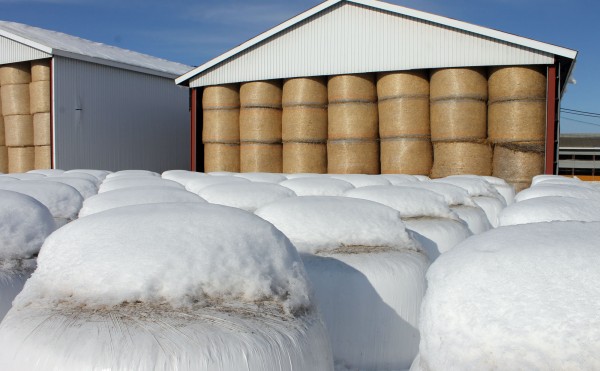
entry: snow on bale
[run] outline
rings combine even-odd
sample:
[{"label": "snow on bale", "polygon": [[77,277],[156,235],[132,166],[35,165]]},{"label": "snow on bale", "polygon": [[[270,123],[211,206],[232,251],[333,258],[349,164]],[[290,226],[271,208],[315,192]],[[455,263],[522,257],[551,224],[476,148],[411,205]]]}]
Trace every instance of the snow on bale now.
[{"label": "snow on bale", "polygon": [[346,181],[352,184],[356,188],[360,187],[378,185],[389,185],[392,183],[387,179],[379,175],[355,174],[329,174],[329,177]]},{"label": "snow on bale", "polygon": [[26,173],[38,174],[45,175],[43,176],[50,177],[62,175],[66,171],[59,169],[34,169],[36,170],[31,170]]},{"label": "snow on bale", "polygon": [[499,368],[509,370],[600,370],[600,354],[597,349],[600,336],[600,281],[598,237],[600,223],[562,222],[550,222],[504,227],[470,238],[438,259],[427,272],[428,288],[422,307],[420,355],[410,370],[487,370]]},{"label": "snow on bale", "polygon": [[287,177],[285,178],[290,179],[304,178],[308,177],[310,178],[321,177],[325,177],[329,178],[328,174],[312,173],[289,173],[284,175]]},{"label": "snow on bale", "polygon": [[443,197],[431,191],[414,187],[378,186],[371,186],[353,189],[347,192],[344,196],[369,200],[383,204],[399,211],[406,228],[412,235],[424,248],[431,261],[435,260],[439,255],[449,250],[472,234],[467,225],[451,210]]},{"label": "snow on bale", "polygon": [[107,179],[99,186],[98,194],[102,193],[122,189],[152,186],[170,188],[182,189],[185,187],[177,182],[153,176],[142,176],[124,175],[126,176]]},{"label": "snow on bale", "polygon": [[60,227],[76,218],[83,203],[83,198],[79,192],[74,188],[68,185],[61,183],[42,180],[24,180],[15,182],[0,182],[0,189],[12,191],[24,194],[32,197],[47,207],[54,219],[57,227]]},{"label": "snow on bale", "polygon": [[563,177],[565,176],[541,174],[543,175],[538,175],[533,177],[532,179],[531,186],[533,186],[541,182],[550,180],[551,181],[557,181],[576,182],[580,182],[580,179],[576,177],[571,178]]},{"label": "snow on bale", "polygon": [[235,176],[247,179],[254,182],[274,183],[278,183],[287,179],[285,175],[277,173],[273,173],[255,172],[254,173],[250,172],[251,173],[237,173],[233,175]]},{"label": "snow on bale", "polygon": [[324,317],[337,366],[341,369],[407,369],[417,353],[419,338],[417,327],[420,304],[426,287],[425,273],[430,263],[418,243],[410,238],[396,210],[372,201],[342,197],[297,197],[275,202],[257,210],[256,214],[270,222],[286,234],[299,250],[314,288],[319,309]]},{"label": "snow on bale", "polygon": [[202,203],[172,203],[123,207],[82,218],[57,231],[46,240],[38,258],[38,267],[0,326],[0,369],[13,370],[49,369],[71,370],[92,369],[225,370],[332,370],[333,363],[325,329],[317,311],[310,301],[309,286],[301,260],[290,241],[270,224],[250,213],[227,207]]},{"label": "snow on bale", "polygon": [[482,179],[492,185],[496,190],[505,200],[507,205],[511,205],[514,201],[515,193],[515,188],[511,184],[507,183],[504,179],[492,176],[461,175],[453,175],[446,177],[451,179],[454,178]]},{"label": "snow on bale", "polygon": [[52,233],[56,228],[54,220],[48,209],[38,201],[31,197],[20,193],[0,189],[0,322],[10,308],[12,301],[19,292],[35,268],[35,258],[46,237]]},{"label": "snow on bale", "polygon": [[388,180],[392,185],[408,183],[415,182],[419,182],[419,180],[416,176],[407,174],[381,174],[380,177],[382,177]]},{"label": "snow on bale", "polygon": [[61,175],[57,176],[48,176],[41,181],[45,181],[56,182],[66,184],[76,189],[80,193],[84,200],[98,193],[98,187],[96,183],[92,181],[78,177],[64,176]]},{"label": "snow on bale", "polygon": [[46,176],[42,174],[32,173],[10,173],[6,175],[8,176],[15,179],[24,180],[44,179]]},{"label": "snow on bale", "polygon": [[199,178],[191,181],[186,184],[185,188],[189,191],[197,194],[204,188],[214,185],[219,184],[223,184],[235,182],[246,183],[250,183],[250,180],[244,178],[228,175],[224,175],[220,176],[208,176]]},{"label": "snow on bale", "polygon": [[204,188],[199,191],[198,195],[210,203],[233,207],[252,212],[256,211],[259,208],[268,204],[282,199],[296,196],[296,194],[290,189],[277,184],[258,182],[232,182],[228,183],[223,183],[210,186]]},{"label": "snow on bale", "polygon": [[145,204],[171,203],[176,202],[201,203],[205,201],[197,195],[182,189],[166,187],[147,186],[147,187],[126,188],[98,194],[85,200],[78,216],[82,217],[112,209],[127,206]]},{"label": "snow on bale", "polygon": [[11,177],[7,175],[0,175],[0,182],[9,181],[17,181],[20,179],[12,177]]},{"label": "snow on bale", "polygon": [[71,170],[65,171],[64,175],[68,175],[71,176],[75,173],[76,174],[80,174],[82,173],[87,174],[93,176],[101,182],[105,179],[107,175],[111,173],[110,171],[101,170],[89,169],[75,169]]},{"label": "snow on bale", "polygon": [[352,184],[344,180],[326,177],[302,177],[285,180],[281,182],[280,185],[288,188],[295,192],[299,196],[343,196],[346,191],[355,188]]},{"label": "snow on bale", "polygon": [[567,184],[544,184],[539,181],[536,185],[522,191],[517,194],[515,198],[515,202],[521,202],[533,198],[553,196],[559,196],[576,198],[594,200],[600,200],[600,190],[589,187]]},{"label": "snow on bale", "polygon": [[132,169],[133,170],[123,170],[111,173],[106,175],[105,180],[114,179],[124,177],[160,177],[160,174],[157,173],[152,171]]},{"label": "snow on bale", "polygon": [[591,200],[560,196],[561,197],[549,196],[530,199],[513,204],[503,210],[499,217],[500,226],[504,226],[533,223],[557,221],[580,221],[585,222],[600,221],[600,200]]},{"label": "snow on bale", "polygon": [[206,177],[207,175],[203,173],[196,172],[184,170],[170,170],[162,173],[161,177],[167,180],[171,180],[177,182],[181,184],[185,187],[189,181],[197,179],[200,177]]}]

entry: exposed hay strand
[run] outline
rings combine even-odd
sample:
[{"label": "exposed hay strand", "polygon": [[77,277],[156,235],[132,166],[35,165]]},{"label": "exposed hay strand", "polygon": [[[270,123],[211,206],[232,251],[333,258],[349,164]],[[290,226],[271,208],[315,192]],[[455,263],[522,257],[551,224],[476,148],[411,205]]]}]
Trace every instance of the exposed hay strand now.
[{"label": "exposed hay strand", "polygon": [[380,174],[379,143],[377,140],[336,140],[327,142],[327,153],[328,173],[347,174]]},{"label": "exposed hay strand", "polygon": [[396,138],[392,139],[382,139],[380,143],[381,174],[401,174],[424,175],[429,175],[433,164],[433,151],[431,142],[429,138]]},{"label": "exposed hay strand", "polygon": [[282,173],[282,168],[283,157],[282,152],[282,144],[250,143],[240,143],[240,172],[259,172]]},{"label": "exposed hay strand", "polygon": [[30,113],[32,114],[46,112],[50,112],[51,107],[50,92],[50,81],[34,81],[29,84],[30,102]]},{"label": "exposed hay strand", "polygon": [[37,113],[33,115],[33,144],[36,146],[43,146],[51,144],[51,120],[50,113]]},{"label": "exposed hay strand", "polygon": [[494,147],[493,164],[493,176],[501,178],[522,188],[526,188],[530,186],[533,177],[544,172],[544,154],[543,150],[544,146],[543,142],[525,143],[520,145],[513,143],[508,146],[502,145],[497,145]]},{"label": "exposed hay strand", "polygon": [[50,67],[51,59],[43,59],[41,60],[37,60],[31,61],[31,81],[51,81],[51,69]]},{"label": "exposed hay strand", "polygon": [[0,66],[0,85],[24,84],[28,84],[31,80],[31,64],[28,62],[22,62],[20,63],[7,64]]},{"label": "exposed hay strand", "polygon": [[289,142],[283,144],[283,173],[327,173],[327,145],[324,143],[301,143]]},{"label": "exposed hay strand", "polygon": [[34,165],[35,169],[51,169],[51,161],[52,155],[51,146],[35,146],[34,148],[35,157],[35,161]]},{"label": "exposed hay strand", "polygon": [[25,115],[30,114],[29,84],[15,84],[11,85],[2,85],[0,88],[2,111],[3,115]]},{"label": "exposed hay strand", "polygon": [[468,142],[439,142],[433,143],[434,153],[434,161],[431,173],[431,178],[440,178],[452,175],[471,174],[475,175],[488,176],[492,174],[492,149],[490,145],[486,143]]},{"label": "exposed hay strand", "polygon": [[207,172],[223,171],[232,172],[240,172],[240,144],[206,143],[204,143],[204,171]]},{"label": "exposed hay strand", "polygon": [[31,115],[12,115],[8,116],[4,116],[5,134],[5,144],[10,147],[31,146],[34,144],[33,124],[33,119]]},{"label": "exposed hay strand", "polygon": [[28,147],[8,147],[8,171],[11,173],[20,173],[29,171],[34,170],[35,166],[35,155],[34,146]]},{"label": "exposed hay strand", "polygon": [[202,109],[207,109],[240,108],[239,84],[226,84],[225,85],[209,86],[204,88],[202,98]]}]

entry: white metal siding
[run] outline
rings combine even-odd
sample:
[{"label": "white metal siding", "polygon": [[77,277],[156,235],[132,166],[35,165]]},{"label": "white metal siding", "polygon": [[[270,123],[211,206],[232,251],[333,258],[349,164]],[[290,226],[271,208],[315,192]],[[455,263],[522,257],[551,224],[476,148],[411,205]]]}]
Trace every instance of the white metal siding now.
[{"label": "white metal siding", "polygon": [[60,169],[89,168],[110,170],[135,169],[146,169],[159,172],[170,169],[189,169],[190,161],[189,132],[188,89],[177,86],[169,79],[61,57],[54,57],[53,71],[55,167]]},{"label": "white metal siding", "polygon": [[336,74],[448,67],[504,65],[550,64],[554,62],[553,55],[525,47],[395,13],[355,4],[342,2],[315,15],[201,73],[190,80],[190,88],[225,83],[305,76],[332,75]]},{"label": "white metal siding", "polygon": [[50,54],[44,52],[4,37],[0,35],[0,64],[4,64],[20,62],[33,60],[47,58],[51,58]]}]

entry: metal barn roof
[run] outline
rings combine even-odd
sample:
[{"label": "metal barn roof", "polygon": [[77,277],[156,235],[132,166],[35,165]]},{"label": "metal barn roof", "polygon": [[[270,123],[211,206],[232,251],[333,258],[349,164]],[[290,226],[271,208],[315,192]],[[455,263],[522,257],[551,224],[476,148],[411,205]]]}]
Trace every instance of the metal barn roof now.
[{"label": "metal barn roof", "polygon": [[95,42],[58,32],[43,29],[13,22],[0,21],[0,48],[2,52],[0,56],[0,64],[11,63],[51,57],[55,55],[149,74],[172,78],[176,77],[190,70],[193,67],[128,50]]},{"label": "metal barn roof", "polygon": [[368,0],[329,0],[267,31],[177,78],[175,83],[197,87],[227,83],[308,76],[331,75],[336,74],[433,68],[471,66],[545,64],[554,64],[556,57],[565,63],[562,84],[566,84],[577,55],[576,51],[440,16],[378,1]]}]

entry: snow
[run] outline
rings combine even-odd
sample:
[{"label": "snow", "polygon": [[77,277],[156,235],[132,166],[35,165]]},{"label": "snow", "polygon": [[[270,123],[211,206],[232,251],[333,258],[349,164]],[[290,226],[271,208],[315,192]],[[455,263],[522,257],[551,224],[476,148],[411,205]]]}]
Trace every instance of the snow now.
[{"label": "snow", "polygon": [[413,187],[417,186],[422,189],[430,190],[441,195],[445,198],[447,204],[451,206],[460,205],[475,206],[475,204],[467,192],[467,191],[455,185],[438,182],[428,181],[423,181],[417,184],[398,184],[394,186],[401,187]]},{"label": "snow", "polygon": [[174,181],[168,180],[153,176],[126,176],[114,178],[105,180],[100,186],[98,193],[102,193],[117,190],[131,188],[135,188],[151,186],[170,188],[183,189],[184,187],[180,184]]},{"label": "snow", "polygon": [[391,208],[372,201],[342,197],[316,196],[305,196],[284,199],[265,206],[257,210],[256,214],[274,225],[288,237],[300,252],[310,253],[314,254],[322,251],[333,250],[346,246],[357,246],[380,247],[395,249],[408,249],[420,251],[420,247],[408,235],[400,218],[400,213]]},{"label": "snow", "polygon": [[335,179],[340,179],[346,181],[350,183],[357,188],[360,187],[376,185],[389,185],[392,183],[385,178],[378,175],[352,174],[329,174],[328,176]]},{"label": "snow", "polygon": [[28,180],[41,179],[45,178],[46,176],[42,174],[30,173],[11,173],[2,176],[7,176],[14,179],[24,180]]},{"label": "snow", "polygon": [[346,191],[355,188],[352,184],[343,180],[325,177],[298,177],[290,179],[281,182],[280,185],[288,188],[295,192],[299,196],[343,196]]},{"label": "snow", "polygon": [[516,203],[503,210],[499,217],[500,225],[504,226],[533,223],[557,221],[581,221],[585,222],[600,221],[600,200],[591,200],[568,197],[561,197],[549,196],[530,199]]},{"label": "snow", "polygon": [[70,186],[76,189],[81,195],[85,199],[86,199],[98,193],[98,187],[96,183],[92,181],[78,177],[62,176],[50,176],[42,179],[42,181],[46,181],[62,183]]},{"label": "snow", "polygon": [[277,183],[278,183],[287,179],[286,175],[275,173],[267,173],[258,172],[254,173],[240,173],[233,175],[235,176],[244,178],[254,182]]},{"label": "snow", "polygon": [[412,175],[404,174],[381,174],[380,177],[382,177],[386,179],[393,185],[408,183],[413,182],[419,182],[418,178]]},{"label": "snow", "polygon": [[162,173],[161,177],[164,179],[175,181],[181,184],[185,187],[189,181],[196,179],[200,177],[204,177],[207,175],[203,173],[181,170],[169,170],[171,171],[166,171]]},{"label": "snow", "polygon": [[87,169],[75,169],[71,170],[65,171],[64,175],[68,175],[71,176],[75,174],[81,174],[81,173],[93,176],[97,179],[101,181],[105,179],[107,175],[111,173],[111,172],[103,170]]},{"label": "snow", "polygon": [[3,175],[0,175],[0,182],[9,181],[17,181],[20,179],[12,177],[5,175],[1,174]]},{"label": "snow", "polygon": [[471,231],[466,223],[462,221],[444,218],[412,218],[408,219],[404,219],[405,226],[412,238],[418,241],[423,247],[431,261],[434,261],[437,257],[451,249],[458,244],[472,235]]},{"label": "snow", "polygon": [[471,197],[481,196],[501,198],[504,199],[502,197],[494,187],[494,186],[485,180],[480,177],[476,178],[462,176],[458,177],[457,176],[453,177],[449,177],[437,179],[433,180],[432,182],[451,184],[462,188],[466,190]]},{"label": "snow", "polygon": [[413,369],[433,370],[530,369],[554,369],[591,370],[600,368],[600,355],[597,341],[600,337],[600,285],[598,234],[600,223],[564,222],[551,222],[502,227],[471,238],[440,257],[427,272],[428,288],[422,307],[420,327],[421,332],[420,357],[413,365]]},{"label": "snow", "polygon": [[600,190],[568,184],[547,184],[539,183],[518,193],[515,198],[515,202],[519,202],[530,199],[540,197],[555,196],[559,196],[595,200],[600,200]]},{"label": "snow", "polygon": [[446,178],[460,178],[481,179],[486,181],[492,185],[496,190],[504,199],[504,200],[508,206],[514,202],[515,190],[513,186],[507,183],[504,179],[496,177],[490,176],[463,175],[462,175],[453,175]]},{"label": "snow", "polygon": [[26,173],[36,174],[40,174],[43,175],[47,177],[57,176],[61,175],[66,171],[59,169],[34,169],[36,170],[31,170]]},{"label": "snow", "polygon": [[287,179],[291,179],[304,178],[309,177],[307,178],[327,177],[329,176],[327,174],[313,173],[288,173],[290,174],[285,174]]},{"label": "snow", "polygon": [[241,209],[252,212],[265,205],[282,199],[297,196],[292,190],[277,184],[257,182],[248,183],[246,182],[232,182],[228,183],[223,183],[210,186],[204,188],[199,191],[198,195],[210,203],[223,205]]},{"label": "snow", "polygon": [[105,180],[106,181],[112,179],[114,179],[124,177],[146,177],[144,176],[153,177],[157,177],[161,176],[157,173],[152,171],[144,170],[139,170],[134,169],[130,170],[123,170],[112,173],[106,175]]},{"label": "snow", "polygon": [[36,265],[35,258],[30,259],[8,260],[0,260],[0,322],[11,308],[14,298],[19,294],[28,278],[35,269]]},{"label": "snow", "polygon": [[211,176],[201,177],[195,180],[188,181],[185,187],[188,191],[195,193],[199,193],[202,189],[212,185],[229,183],[233,182],[237,182],[250,183],[248,179],[227,175],[220,176]]},{"label": "snow", "polygon": [[428,176],[424,175],[412,175],[420,181],[427,181],[431,180]]},{"label": "snow", "polygon": [[182,189],[166,187],[147,186],[147,187],[126,188],[103,193],[96,195],[85,200],[78,216],[82,217],[119,207],[144,204],[168,203],[177,202],[204,202],[204,200],[197,195]]},{"label": "snow", "polygon": [[478,206],[455,205],[457,206],[451,206],[451,210],[462,220],[467,224],[472,234],[479,234],[484,232],[492,228],[492,227],[485,212]]},{"label": "snow", "polygon": [[496,197],[476,196],[471,199],[485,212],[486,216],[492,227],[498,227],[498,216],[502,210],[506,207],[506,201],[502,198]]},{"label": "snow", "polygon": [[546,181],[559,182],[572,182],[581,183],[580,179],[576,177],[570,178],[565,177],[563,176],[555,175],[551,175],[541,174],[543,175],[538,175],[533,177],[532,180],[532,184],[530,185],[534,186],[539,183],[542,182]]}]

